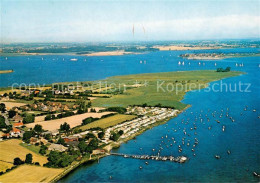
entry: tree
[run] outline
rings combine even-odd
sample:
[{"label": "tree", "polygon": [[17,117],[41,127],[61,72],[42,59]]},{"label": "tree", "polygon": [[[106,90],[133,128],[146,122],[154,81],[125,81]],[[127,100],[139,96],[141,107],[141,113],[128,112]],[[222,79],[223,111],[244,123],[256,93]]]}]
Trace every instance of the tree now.
[{"label": "tree", "polygon": [[23,119],[23,123],[25,124],[34,122],[35,118],[35,116],[31,114],[26,114],[24,118]]},{"label": "tree", "polygon": [[87,145],[85,142],[86,141],[80,141],[78,145],[78,147],[81,153],[84,153],[86,151]]},{"label": "tree", "polygon": [[63,138],[59,138],[57,142],[57,144],[60,144],[65,145],[65,142]]},{"label": "tree", "polygon": [[47,114],[45,118],[45,121],[51,120],[51,114]]},{"label": "tree", "polygon": [[111,133],[110,139],[114,141],[117,141],[120,137],[120,135],[118,133],[112,132]]},{"label": "tree", "polygon": [[25,163],[27,164],[31,164],[32,162],[32,160],[33,158],[31,153],[30,153],[26,155]]},{"label": "tree", "polygon": [[15,157],[17,158],[14,158],[14,160],[13,164],[16,165],[20,165],[24,163],[19,157]]},{"label": "tree", "polygon": [[120,136],[123,135],[124,131],[122,130],[121,129],[118,133]]},{"label": "tree", "polygon": [[27,143],[31,142],[30,141],[30,138],[35,135],[35,132],[33,131],[26,131],[23,135],[23,140]]},{"label": "tree", "polygon": [[103,131],[99,133],[98,132],[98,137],[101,139],[104,137],[105,133]]},{"label": "tree", "polygon": [[121,114],[123,114],[127,111],[126,108],[120,107],[111,107],[107,108],[107,111],[112,111],[117,112]]},{"label": "tree", "polygon": [[4,103],[1,103],[0,106],[0,110],[1,112],[5,112],[6,111],[6,107]]},{"label": "tree", "polygon": [[45,155],[46,154],[47,146],[43,145],[40,147],[39,153],[42,155]]},{"label": "tree", "polygon": [[9,113],[8,114],[9,118],[13,118],[16,114],[16,111],[11,110],[7,112]]},{"label": "tree", "polygon": [[70,128],[70,125],[69,124],[65,122],[65,123],[60,125],[60,131],[64,132],[68,133],[66,132],[69,132]]},{"label": "tree", "polygon": [[7,126],[5,122],[5,118],[4,117],[0,115],[0,128],[6,128]]},{"label": "tree", "polygon": [[42,126],[43,125],[36,124],[34,127],[34,131],[38,133],[41,133],[43,131]]},{"label": "tree", "polygon": [[231,69],[231,67],[226,67],[225,72],[229,72]]},{"label": "tree", "polygon": [[98,148],[98,139],[97,138],[93,138],[88,145],[90,147],[93,149],[94,149]]}]

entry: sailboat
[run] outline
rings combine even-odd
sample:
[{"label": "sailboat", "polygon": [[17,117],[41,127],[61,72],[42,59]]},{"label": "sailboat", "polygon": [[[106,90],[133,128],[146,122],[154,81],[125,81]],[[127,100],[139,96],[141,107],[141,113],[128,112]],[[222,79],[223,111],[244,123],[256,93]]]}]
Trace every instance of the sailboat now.
[{"label": "sailboat", "polygon": [[216,66],[217,66],[216,62],[215,65]]},{"label": "sailboat", "polygon": [[189,66],[191,64],[189,61]]},{"label": "sailboat", "polygon": [[142,60],[140,60],[140,64],[142,64]]},{"label": "sailboat", "polygon": [[5,59],[8,60],[7,56]]},{"label": "sailboat", "polygon": [[185,64],[183,60],[182,65],[184,65]]},{"label": "sailboat", "polygon": [[236,64],[236,68],[238,66],[237,62]]},{"label": "sailboat", "polygon": [[201,65],[200,61],[198,64]]},{"label": "sailboat", "polygon": [[77,61],[79,59],[73,58],[71,59],[69,60],[71,61]]},{"label": "sailboat", "polygon": [[40,59],[43,60],[43,57]]},{"label": "sailboat", "polygon": [[181,65],[181,62],[179,60],[178,65]]}]

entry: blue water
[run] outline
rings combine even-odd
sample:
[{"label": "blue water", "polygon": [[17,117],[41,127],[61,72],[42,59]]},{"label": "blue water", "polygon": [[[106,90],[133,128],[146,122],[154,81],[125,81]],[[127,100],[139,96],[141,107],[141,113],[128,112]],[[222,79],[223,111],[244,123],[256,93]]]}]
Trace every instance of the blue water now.
[{"label": "blue water", "polygon": [[[228,84],[250,83],[249,92],[216,92],[203,90],[188,92],[182,102],[193,105],[177,117],[144,133],[136,138],[121,146],[116,152],[131,154],[156,154],[161,147],[161,155],[185,155],[190,158],[187,163],[181,164],[148,160],[149,165],[145,165],[145,161],[134,159],[126,159],[122,157],[110,156],[101,159],[99,164],[96,162],[81,166],[59,182],[199,182],[239,182],[260,181],[252,175],[253,170],[260,173],[260,121],[258,117],[260,113],[259,99],[260,87],[260,78],[259,57],[245,57],[241,58],[233,58],[216,61],[218,67],[232,66],[232,70],[240,70],[247,73],[237,77],[228,78],[221,81]],[[101,79],[109,76],[127,74],[170,71],[183,70],[215,69],[214,61],[205,61],[205,66],[199,66],[197,61],[191,61],[190,67],[185,59],[185,66],[178,66],[178,61],[183,59],[177,57],[182,51],[168,51],[137,55],[98,57],[79,57],[79,62],[69,62],[69,56],[45,56],[46,61],[41,61],[41,57],[37,56],[25,57],[10,57],[7,61],[2,58],[0,69],[14,69],[15,73],[0,75],[1,86],[9,86],[14,82],[30,83],[34,82],[42,84],[63,81],[81,81]],[[227,49],[220,52],[256,52],[256,49]],[[199,143],[196,147],[192,147],[195,138],[199,139]],[[235,67],[235,63],[244,63],[244,67]],[[226,116],[226,111],[235,121],[234,123]],[[180,154],[178,151],[178,145],[182,146],[183,150]],[[148,64],[140,64],[139,60],[146,60]],[[214,159],[216,154],[220,155],[222,159]],[[210,84],[209,88],[220,81],[215,81]],[[185,136],[185,146],[181,143]],[[226,128],[223,133],[222,129],[223,124]],[[187,136],[182,132],[186,128]],[[226,154],[228,150],[232,151],[230,155]],[[172,138],[177,141],[174,145]],[[60,61],[64,57],[66,61]],[[253,108],[258,112],[252,112]],[[211,114],[215,112],[215,118]],[[220,120],[219,124],[214,120]],[[152,148],[157,149],[154,153]],[[249,107],[244,111],[245,106]],[[86,58],[86,63],[82,60]],[[142,171],[138,168],[142,166]],[[195,125],[197,129],[193,130]],[[190,145],[186,146],[188,141]],[[223,116],[219,117],[222,112]],[[52,60],[58,58],[60,60]]]}]

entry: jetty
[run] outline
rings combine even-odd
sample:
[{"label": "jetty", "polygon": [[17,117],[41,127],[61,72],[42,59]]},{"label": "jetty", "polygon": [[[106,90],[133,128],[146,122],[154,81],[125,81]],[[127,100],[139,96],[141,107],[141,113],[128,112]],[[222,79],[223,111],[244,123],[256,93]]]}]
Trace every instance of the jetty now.
[{"label": "jetty", "polygon": [[136,159],[147,160],[164,161],[168,161],[180,163],[185,163],[188,159],[187,157],[183,156],[174,157],[172,156],[167,156],[145,155],[134,155],[128,154],[116,153],[112,153],[112,152],[108,155],[121,156],[125,158],[131,158]]}]

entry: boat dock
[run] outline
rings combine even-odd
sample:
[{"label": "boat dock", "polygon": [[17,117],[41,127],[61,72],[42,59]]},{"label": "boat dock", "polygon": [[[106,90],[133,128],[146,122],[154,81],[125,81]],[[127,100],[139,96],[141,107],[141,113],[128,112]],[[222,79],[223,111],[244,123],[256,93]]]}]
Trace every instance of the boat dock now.
[{"label": "boat dock", "polygon": [[132,158],[137,159],[148,160],[165,161],[170,161],[180,163],[185,163],[188,159],[187,157],[183,156],[174,157],[172,156],[164,156],[148,155],[133,155],[117,153],[110,153],[110,155],[119,156],[123,156],[125,158]]}]

